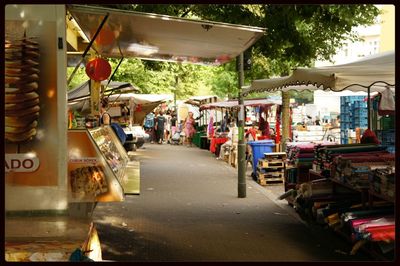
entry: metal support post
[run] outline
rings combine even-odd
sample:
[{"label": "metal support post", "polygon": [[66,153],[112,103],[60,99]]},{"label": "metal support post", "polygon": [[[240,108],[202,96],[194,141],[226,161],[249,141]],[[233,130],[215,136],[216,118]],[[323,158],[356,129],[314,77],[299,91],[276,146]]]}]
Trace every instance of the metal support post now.
[{"label": "metal support post", "polygon": [[367,116],[368,118],[368,129],[371,129],[371,117],[370,102],[370,86],[368,86],[367,101],[367,108],[368,114],[367,112],[368,116]]},{"label": "metal support post", "polygon": [[282,121],[282,135],[281,146],[281,150],[284,151],[286,150],[286,144],[290,138],[289,133],[289,127],[291,127],[290,120],[290,109],[289,111],[290,99],[289,92],[283,92],[282,90],[282,110],[281,108],[282,113],[281,118],[282,118],[281,123]]},{"label": "metal support post", "polygon": [[238,119],[239,117],[238,130],[238,155],[237,153],[238,159],[238,198],[246,198],[246,164],[245,153],[244,132],[244,103],[242,93],[242,87],[244,83],[243,57],[243,52],[237,57],[238,63],[238,74],[239,86],[238,101],[240,109],[239,110],[239,114]]}]

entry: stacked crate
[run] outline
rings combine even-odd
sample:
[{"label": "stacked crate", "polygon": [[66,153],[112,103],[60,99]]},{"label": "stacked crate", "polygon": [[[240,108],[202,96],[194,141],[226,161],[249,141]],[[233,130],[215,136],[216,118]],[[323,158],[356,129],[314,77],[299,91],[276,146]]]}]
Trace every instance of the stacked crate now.
[{"label": "stacked crate", "polygon": [[264,153],[264,158],[258,160],[257,169],[257,182],[261,185],[265,186],[271,184],[280,184],[284,182],[284,176],[286,156],[286,152],[275,152],[271,153]]},{"label": "stacked crate", "polygon": [[364,102],[365,96],[341,96],[340,99],[341,106],[340,111],[340,118],[341,140],[341,144],[348,144],[348,139],[350,135],[350,131],[359,128],[367,128],[368,124],[367,102]]}]

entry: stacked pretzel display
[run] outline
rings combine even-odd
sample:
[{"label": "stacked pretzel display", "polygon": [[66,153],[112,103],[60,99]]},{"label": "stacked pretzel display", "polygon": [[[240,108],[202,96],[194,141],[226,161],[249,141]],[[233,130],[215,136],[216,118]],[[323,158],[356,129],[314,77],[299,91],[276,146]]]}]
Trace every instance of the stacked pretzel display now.
[{"label": "stacked pretzel display", "polygon": [[39,94],[37,94],[39,78],[39,44],[32,38],[24,37],[23,39],[14,41],[6,40],[5,43],[5,139],[9,142],[18,143],[32,140],[36,133],[39,115]]},{"label": "stacked pretzel display", "polygon": [[96,196],[103,193],[107,192],[108,188],[104,172],[102,166],[85,166],[87,167],[82,167],[71,171],[70,174],[71,186],[72,192],[84,194],[90,196]]}]

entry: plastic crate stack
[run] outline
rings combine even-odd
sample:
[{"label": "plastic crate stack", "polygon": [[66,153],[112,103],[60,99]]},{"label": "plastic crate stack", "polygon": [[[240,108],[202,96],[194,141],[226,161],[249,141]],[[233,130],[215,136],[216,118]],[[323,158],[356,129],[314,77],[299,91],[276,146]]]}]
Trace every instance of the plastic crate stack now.
[{"label": "plastic crate stack", "polygon": [[368,124],[368,117],[367,102],[364,102],[365,96],[343,96],[340,98],[341,108],[340,120],[341,134],[341,144],[348,144],[349,130],[355,130],[355,128],[367,128]]},{"label": "plastic crate stack", "polygon": [[367,101],[366,103],[363,99],[360,101],[355,101],[352,105],[353,110],[352,113],[352,125],[353,129],[358,128],[367,128],[368,126],[368,116]]}]

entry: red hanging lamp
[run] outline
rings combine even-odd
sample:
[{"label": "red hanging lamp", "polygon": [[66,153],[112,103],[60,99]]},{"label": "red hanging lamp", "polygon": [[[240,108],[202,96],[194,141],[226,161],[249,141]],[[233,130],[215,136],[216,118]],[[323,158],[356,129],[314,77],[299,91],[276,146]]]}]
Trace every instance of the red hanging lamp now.
[{"label": "red hanging lamp", "polygon": [[91,60],[86,64],[86,68],[85,70],[86,74],[90,77],[90,79],[97,81],[101,81],[105,80],[110,76],[111,72],[111,67],[108,61],[102,58],[98,57],[96,58]]}]

